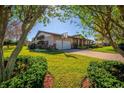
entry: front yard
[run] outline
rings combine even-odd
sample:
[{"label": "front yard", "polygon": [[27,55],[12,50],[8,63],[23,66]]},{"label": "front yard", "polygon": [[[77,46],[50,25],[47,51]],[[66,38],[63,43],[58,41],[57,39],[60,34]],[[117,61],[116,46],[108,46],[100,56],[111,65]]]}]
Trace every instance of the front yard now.
[{"label": "front yard", "polygon": [[[90,62],[92,62],[100,59],[92,58],[88,57],[79,55],[72,54],[68,54],[63,52],[42,52],[44,53],[38,52],[40,53],[36,52],[33,52],[28,50],[27,47],[23,47],[22,51],[21,51],[20,55],[25,55],[38,56],[42,56],[46,58],[48,62],[48,67],[49,73],[50,71],[53,76],[55,80],[54,81],[54,87],[59,87],[64,88],[68,87],[75,88],[75,87],[79,88],[81,86],[81,82],[83,78],[83,77],[87,72],[87,67],[89,66]],[[5,49],[5,56],[11,55],[10,54],[13,48],[9,48],[11,49]]]}]

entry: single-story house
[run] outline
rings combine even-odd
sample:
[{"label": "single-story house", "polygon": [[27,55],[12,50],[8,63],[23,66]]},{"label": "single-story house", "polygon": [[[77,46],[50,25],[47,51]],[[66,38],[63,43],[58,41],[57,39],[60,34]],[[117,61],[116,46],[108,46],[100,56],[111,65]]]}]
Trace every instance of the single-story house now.
[{"label": "single-story house", "polygon": [[66,33],[62,34],[53,33],[44,31],[39,31],[33,39],[31,43],[35,45],[36,48],[54,48],[59,50],[66,49],[78,48],[78,46],[84,46],[93,44],[93,41],[88,39],[83,38],[82,39],[80,35],[68,36]]}]

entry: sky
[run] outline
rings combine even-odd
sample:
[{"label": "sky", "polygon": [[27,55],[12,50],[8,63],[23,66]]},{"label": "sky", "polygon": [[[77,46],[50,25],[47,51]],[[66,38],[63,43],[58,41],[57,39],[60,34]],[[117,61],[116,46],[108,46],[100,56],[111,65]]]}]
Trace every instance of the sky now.
[{"label": "sky", "polygon": [[[70,20],[65,21],[67,22],[62,22],[60,21],[56,18],[51,18],[50,20],[50,24],[49,22],[45,27],[43,23],[36,22],[36,23],[28,35],[28,40],[30,40],[31,41],[33,37],[35,37],[38,31],[43,31],[56,33],[61,34],[65,32],[68,32],[68,35],[73,35],[77,34],[78,31],[80,34],[83,29],[82,26],[77,26],[77,24],[81,24],[79,18],[74,18]],[[93,39],[90,37],[89,37],[89,38]],[[71,22],[72,21],[74,22]]]}]

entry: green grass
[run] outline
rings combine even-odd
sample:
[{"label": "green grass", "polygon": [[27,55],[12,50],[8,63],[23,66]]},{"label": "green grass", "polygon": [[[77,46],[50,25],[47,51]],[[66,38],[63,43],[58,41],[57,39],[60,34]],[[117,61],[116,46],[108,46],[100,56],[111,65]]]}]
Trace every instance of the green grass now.
[{"label": "green grass", "polygon": [[112,47],[113,46],[106,46],[108,47],[97,48],[91,49],[94,51],[100,52],[111,53],[116,53]]},{"label": "green grass", "polygon": [[[26,48],[28,47],[23,47],[22,51],[21,51],[20,55],[25,55],[38,56],[42,56],[46,58],[48,62],[48,67],[49,73],[50,71],[54,78],[54,87],[69,88],[79,88],[81,86],[81,82],[83,78],[87,73],[87,67],[89,66],[90,62],[99,60],[99,59],[87,57],[85,56],[72,54],[68,54],[61,51],[59,51],[53,52],[55,51],[49,52],[38,52],[40,53],[36,52],[30,51]],[[9,56],[12,50],[12,48],[10,49],[5,49],[5,56]]]}]

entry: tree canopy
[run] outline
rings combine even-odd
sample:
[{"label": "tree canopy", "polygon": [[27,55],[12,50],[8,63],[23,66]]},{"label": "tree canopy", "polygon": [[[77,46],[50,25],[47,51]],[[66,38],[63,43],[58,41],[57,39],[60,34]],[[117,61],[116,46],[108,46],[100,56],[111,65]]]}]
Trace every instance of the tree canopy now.
[{"label": "tree canopy", "polygon": [[[88,30],[89,31],[93,32],[97,32],[101,34],[104,38],[108,38],[107,39],[116,51],[120,53],[123,57],[124,55],[124,51],[121,50],[118,46],[118,45],[121,41],[122,44],[124,41],[124,29],[123,25],[124,23],[124,19],[123,21],[124,16],[122,11],[123,11],[124,7],[120,6],[113,6],[109,5],[103,6],[99,6],[93,5],[95,6],[68,6],[68,9],[71,11],[67,13],[71,15],[78,16],[80,18],[82,25],[86,27]],[[67,10],[65,9],[64,9],[65,11]]]}]

